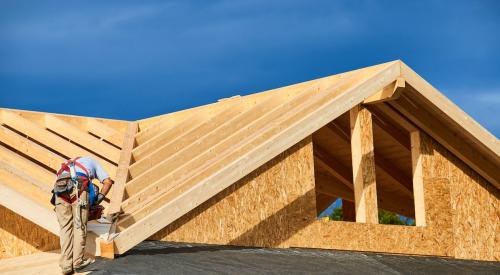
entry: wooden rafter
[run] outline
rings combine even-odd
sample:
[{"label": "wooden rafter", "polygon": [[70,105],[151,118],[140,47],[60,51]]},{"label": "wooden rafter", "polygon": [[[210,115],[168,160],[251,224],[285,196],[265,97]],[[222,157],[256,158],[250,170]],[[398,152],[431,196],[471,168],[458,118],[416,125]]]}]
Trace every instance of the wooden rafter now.
[{"label": "wooden rafter", "polygon": [[406,95],[402,95],[399,100],[390,102],[390,104],[403,114],[420,128],[435,139],[462,160],[475,170],[491,183],[498,186],[500,178],[500,171],[498,168],[500,164],[500,156],[498,162],[493,162],[489,160],[472,148],[472,146],[460,138],[460,134],[453,131],[445,124],[436,118],[426,110],[410,100]]},{"label": "wooden rafter", "polygon": [[117,170],[115,181],[113,185],[110,207],[107,214],[114,214],[120,212],[121,208],[121,204],[124,197],[124,193],[125,185],[129,177],[129,168],[132,158],[132,150],[134,146],[135,136],[138,130],[138,126],[136,122],[130,122],[125,133],[123,140],[122,148]]}]

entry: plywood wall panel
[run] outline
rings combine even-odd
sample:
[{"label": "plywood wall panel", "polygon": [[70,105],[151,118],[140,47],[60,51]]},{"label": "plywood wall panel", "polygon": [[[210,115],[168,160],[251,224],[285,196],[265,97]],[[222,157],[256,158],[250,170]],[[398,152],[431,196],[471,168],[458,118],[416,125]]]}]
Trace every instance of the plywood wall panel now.
[{"label": "plywood wall panel", "polygon": [[216,244],[246,245],[268,247],[286,247],[288,238],[298,230],[315,221],[316,215],[312,145],[311,138],[309,137],[278,156],[236,183],[165,228],[151,238],[155,239]]},{"label": "plywood wall panel", "polygon": [[490,260],[500,260],[498,239],[500,219],[499,206],[499,201],[500,195],[498,189],[490,184],[460,160],[450,155],[450,163],[451,171],[450,175],[451,187],[451,200],[453,211],[453,225],[454,231],[455,253],[455,258]]},{"label": "plywood wall panel", "polygon": [[28,220],[16,214],[3,206],[0,206],[0,259],[32,254],[37,252],[44,251],[54,250],[59,248],[59,238],[51,233]]}]

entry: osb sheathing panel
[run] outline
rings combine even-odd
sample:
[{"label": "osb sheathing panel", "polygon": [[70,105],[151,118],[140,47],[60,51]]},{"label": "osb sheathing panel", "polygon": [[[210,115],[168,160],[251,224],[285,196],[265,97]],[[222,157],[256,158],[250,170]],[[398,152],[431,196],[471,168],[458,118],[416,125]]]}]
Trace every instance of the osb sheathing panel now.
[{"label": "osb sheathing panel", "polygon": [[450,196],[449,180],[445,175],[449,175],[449,166],[447,161],[440,153],[435,150],[435,146],[429,137],[423,134],[421,147],[423,156],[424,197],[425,201],[427,227],[404,226],[331,221],[327,222],[318,221],[303,229],[290,240],[291,246],[324,248],[349,250],[372,251],[394,253],[419,254],[445,256],[453,256],[454,250]]},{"label": "osb sheathing panel", "polygon": [[499,202],[500,194],[499,190],[490,184],[461,161],[453,156],[449,155],[450,162],[451,200],[453,212],[453,220],[455,251],[455,257],[465,259],[500,260],[500,245],[499,241],[500,229],[499,225],[500,221],[500,204]]},{"label": "osb sheathing panel", "polygon": [[312,151],[310,139],[304,141],[285,152],[196,209],[155,235],[153,239],[176,241],[271,247],[302,247],[432,255],[485,260],[498,260],[498,243],[499,237],[497,232],[499,216],[498,191],[481,178],[425,134],[422,134],[424,193],[426,209],[426,227],[417,227],[332,221],[326,222],[316,220]]},{"label": "osb sheathing panel", "polygon": [[32,254],[37,252],[54,250],[59,248],[59,238],[51,233],[28,220],[16,214],[3,206],[0,206],[0,259]]},{"label": "osb sheathing panel", "polygon": [[287,240],[297,231],[315,221],[316,215],[312,145],[311,138],[309,137],[273,159],[236,183],[187,214],[152,237],[154,239],[189,242],[256,246],[269,247],[287,247]]}]

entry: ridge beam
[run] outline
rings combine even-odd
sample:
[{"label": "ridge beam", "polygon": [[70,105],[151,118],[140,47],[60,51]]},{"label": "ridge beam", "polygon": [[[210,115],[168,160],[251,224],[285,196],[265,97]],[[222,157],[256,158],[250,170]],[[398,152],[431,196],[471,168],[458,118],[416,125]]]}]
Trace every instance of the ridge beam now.
[{"label": "ridge beam", "polygon": [[363,104],[374,104],[397,99],[401,94],[405,87],[405,82],[404,78],[398,77],[395,81],[384,88],[373,95],[367,98],[363,101]]}]

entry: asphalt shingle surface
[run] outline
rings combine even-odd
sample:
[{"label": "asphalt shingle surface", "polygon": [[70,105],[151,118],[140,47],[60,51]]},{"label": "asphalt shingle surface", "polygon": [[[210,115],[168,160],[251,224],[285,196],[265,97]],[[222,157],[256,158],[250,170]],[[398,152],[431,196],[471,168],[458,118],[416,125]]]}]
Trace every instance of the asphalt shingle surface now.
[{"label": "asphalt shingle surface", "polygon": [[458,260],[435,257],[410,256],[328,250],[306,249],[269,249],[175,243],[148,241],[142,243],[127,253],[112,261],[99,260],[88,269],[93,275],[106,274],[500,274],[500,262],[490,262]]}]

